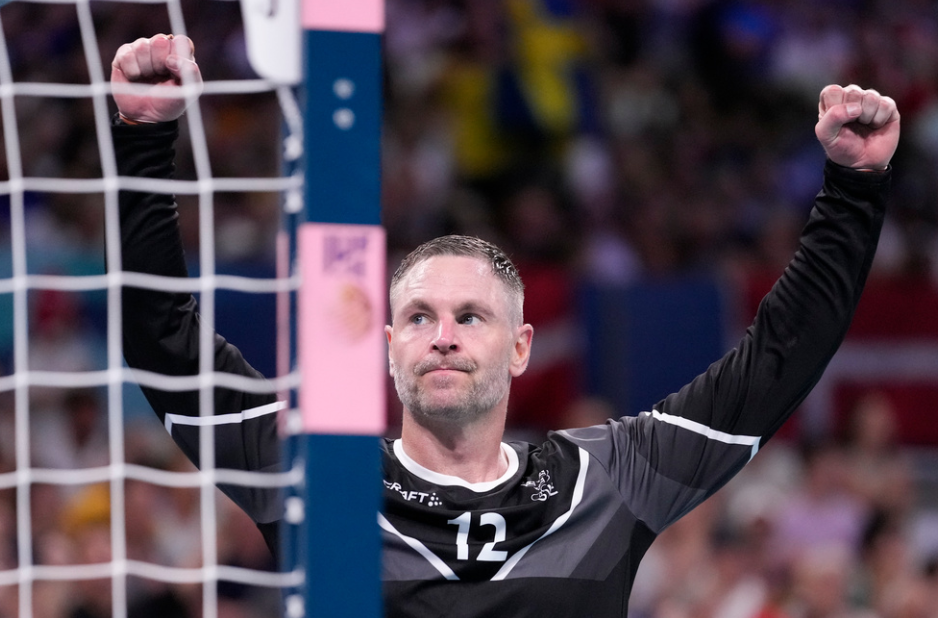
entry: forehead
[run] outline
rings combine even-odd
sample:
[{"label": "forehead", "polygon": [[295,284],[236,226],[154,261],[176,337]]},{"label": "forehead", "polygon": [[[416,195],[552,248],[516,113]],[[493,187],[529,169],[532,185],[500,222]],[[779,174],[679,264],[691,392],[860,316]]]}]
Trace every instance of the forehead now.
[{"label": "forehead", "polygon": [[391,299],[392,311],[407,302],[451,299],[463,302],[467,300],[484,301],[491,301],[500,296],[504,297],[507,291],[505,286],[492,271],[490,263],[480,258],[463,256],[443,255],[428,258],[414,265],[404,276],[391,291]]}]

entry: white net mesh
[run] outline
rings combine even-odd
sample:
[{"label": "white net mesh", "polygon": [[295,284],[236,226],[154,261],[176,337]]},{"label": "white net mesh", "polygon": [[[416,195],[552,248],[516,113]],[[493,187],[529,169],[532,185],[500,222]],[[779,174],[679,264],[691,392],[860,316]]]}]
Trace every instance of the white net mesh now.
[{"label": "white net mesh", "polygon": [[[281,487],[302,482],[300,471],[264,475],[213,469],[213,432],[203,430],[201,472],[183,460],[134,384],[169,390],[199,390],[204,414],[211,414],[213,388],[221,385],[249,392],[294,390],[297,377],[275,353],[275,297],[295,290],[295,279],[276,272],[274,250],[282,203],[296,201],[301,180],[281,174],[282,153],[298,156],[300,117],[291,90],[257,78],[247,64],[237,2],[193,0],[189,2],[13,2],[0,9],[0,109],[3,135],[0,230],[0,616],[266,616],[282,614],[282,589],[300,584],[302,574],[278,572],[254,524],[215,489],[218,482]],[[183,118],[176,181],[118,178],[110,134],[109,63],[120,44],[160,32],[187,33],[195,42],[206,83],[204,96]],[[203,324],[201,350],[211,350],[211,330],[222,330],[270,380],[270,384],[212,371],[212,354],[202,354],[201,374],[193,377],[171,377],[127,369],[122,361],[120,288],[127,285],[198,293]],[[120,272],[117,194],[127,188],[176,194],[192,278],[183,280]]]}]

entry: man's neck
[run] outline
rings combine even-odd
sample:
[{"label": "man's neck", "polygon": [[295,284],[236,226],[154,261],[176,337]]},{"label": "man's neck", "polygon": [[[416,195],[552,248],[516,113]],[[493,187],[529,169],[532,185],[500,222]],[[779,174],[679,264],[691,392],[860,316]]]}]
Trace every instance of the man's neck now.
[{"label": "man's neck", "polygon": [[490,421],[464,426],[439,426],[429,427],[417,421],[405,410],[402,427],[402,443],[405,453],[415,462],[428,469],[438,473],[457,477],[471,483],[489,482],[499,478],[508,470],[508,461],[501,447],[504,430],[504,419],[499,423]]}]

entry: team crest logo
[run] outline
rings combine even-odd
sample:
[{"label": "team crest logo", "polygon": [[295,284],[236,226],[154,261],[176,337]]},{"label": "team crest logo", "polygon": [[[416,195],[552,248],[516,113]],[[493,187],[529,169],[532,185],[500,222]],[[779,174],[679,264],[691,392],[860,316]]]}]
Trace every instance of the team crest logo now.
[{"label": "team crest logo", "polygon": [[550,473],[546,470],[539,471],[538,481],[528,481],[522,484],[523,487],[528,487],[533,488],[536,492],[530,497],[534,501],[546,502],[552,496],[557,495],[558,492],[554,489],[554,486],[551,481]]}]

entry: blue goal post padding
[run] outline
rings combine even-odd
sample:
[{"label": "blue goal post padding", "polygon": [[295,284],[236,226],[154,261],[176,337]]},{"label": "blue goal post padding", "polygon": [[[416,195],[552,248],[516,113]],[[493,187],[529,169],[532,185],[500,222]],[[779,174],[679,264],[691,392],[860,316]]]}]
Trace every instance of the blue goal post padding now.
[{"label": "blue goal post padding", "polygon": [[[303,69],[299,95],[303,116],[303,210],[290,225],[302,281],[295,310],[296,346],[302,378],[298,397],[304,432],[285,441],[289,460],[303,463],[306,483],[290,498],[302,500],[302,517],[288,518],[284,530],[285,568],[301,565],[306,575],[301,595],[303,610],[295,615],[377,618],[383,614],[381,591],[381,537],[377,521],[382,499],[380,440],[385,416],[383,397],[362,398],[361,393],[383,393],[387,377],[383,345],[368,348],[367,359],[358,358],[356,376],[362,383],[351,390],[344,379],[326,380],[303,373],[313,366],[321,373],[323,355],[335,360],[337,338],[346,336],[349,346],[368,346],[373,337],[380,343],[386,311],[385,256],[384,237],[380,225],[380,160],[383,0],[344,0],[340,3],[304,0],[301,8]],[[350,319],[371,312],[371,321]],[[349,366],[339,358],[334,365]],[[340,311],[322,311],[340,305]]]}]

